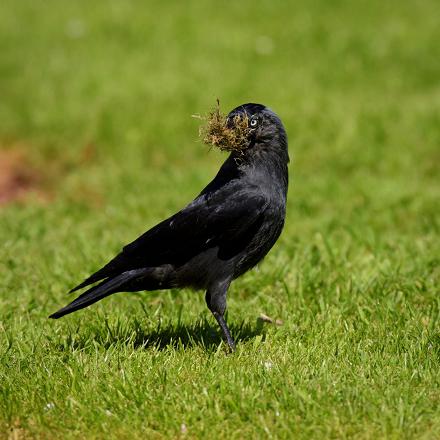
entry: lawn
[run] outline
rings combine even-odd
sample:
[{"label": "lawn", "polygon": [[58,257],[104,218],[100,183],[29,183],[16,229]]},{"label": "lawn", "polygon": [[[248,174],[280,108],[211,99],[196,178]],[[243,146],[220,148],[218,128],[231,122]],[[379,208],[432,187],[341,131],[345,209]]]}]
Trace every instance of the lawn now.
[{"label": "lawn", "polygon": [[[3,0],[0,7],[0,159],[16,154],[29,170],[27,193],[0,205],[0,438],[22,439],[275,438],[440,439],[440,181],[440,34],[438,1],[265,1],[215,2],[57,1]],[[201,292],[177,291],[115,295],[89,308],[54,322],[46,317],[68,302],[67,291],[108,260],[127,242],[189,202],[215,174],[226,155],[208,149],[197,140],[199,121],[190,116],[208,111],[219,97],[224,111],[246,102],[261,102],[273,108],[286,124],[291,158],[287,224],[278,244],[258,267],[234,282],[230,291],[228,321],[238,344],[237,353],[229,356]],[[261,313],[282,321],[282,325],[261,322]]]}]

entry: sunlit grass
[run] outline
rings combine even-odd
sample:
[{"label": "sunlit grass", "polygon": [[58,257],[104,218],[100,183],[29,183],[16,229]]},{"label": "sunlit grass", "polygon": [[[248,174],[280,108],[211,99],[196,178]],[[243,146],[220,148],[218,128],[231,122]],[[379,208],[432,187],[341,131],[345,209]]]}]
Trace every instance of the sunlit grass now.
[{"label": "sunlit grass", "polygon": [[[437,2],[234,2],[224,6],[199,2],[54,2],[0,2],[0,147],[23,150],[43,178],[47,198],[29,195],[28,201],[0,207],[0,436],[16,438],[265,438],[440,438],[439,226],[440,60]],[[54,323],[46,317],[68,302],[67,291],[108,260],[120,247],[191,200],[215,174],[226,155],[208,149],[198,141],[198,122],[190,115],[206,113],[219,96],[224,112],[248,101],[265,103],[280,115],[288,132],[291,158],[288,215],[284,234],[264,263],[231,285],[228,320],[239,347],[236,355],[228,356],[204,301],[203,292],[179,291],[116,295]],[[261,312],[284,323],[280,326],[259,322]]]}]

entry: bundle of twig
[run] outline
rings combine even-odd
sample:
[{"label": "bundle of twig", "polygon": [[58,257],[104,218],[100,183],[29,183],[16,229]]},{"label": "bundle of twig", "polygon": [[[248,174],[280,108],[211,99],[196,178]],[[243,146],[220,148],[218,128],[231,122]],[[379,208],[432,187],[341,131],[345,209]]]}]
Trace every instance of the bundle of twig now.
[{"label": "bundle of twig", "polygon": [[217,100],[217,104],[215,108],[205,116],[197,116],[205,122],[205,125],[199,128],[199,135],[201,139],[205,144],[216,147],[224,151],[241,151],[247,147],[249,143],[249,119],[246,114],[235,116],[232,121],[228,121],[227,116],[221,113],[219,100]]}]

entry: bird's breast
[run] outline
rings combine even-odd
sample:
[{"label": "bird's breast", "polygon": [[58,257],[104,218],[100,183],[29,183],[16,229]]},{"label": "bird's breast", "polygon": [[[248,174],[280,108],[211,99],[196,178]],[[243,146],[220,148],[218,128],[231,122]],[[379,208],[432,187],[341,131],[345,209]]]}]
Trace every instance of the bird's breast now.
[{"label": "bird's breast", "polygon": [[285,209],[281,206],[277,206],[277,209],[268,209],[265,215],[260,227],[253,238],[249,243],[245,250],[238,256],[235,267],[234,278],[236,278],[259,263],[267,254],[274,245],[281,234],[284,225],[285,213]]}]

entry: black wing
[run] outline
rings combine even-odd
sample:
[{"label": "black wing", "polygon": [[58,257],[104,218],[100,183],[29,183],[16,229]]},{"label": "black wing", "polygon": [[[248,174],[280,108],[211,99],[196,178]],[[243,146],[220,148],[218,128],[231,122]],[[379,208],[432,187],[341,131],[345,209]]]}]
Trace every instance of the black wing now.
[{"label": "black wing", "polygon": [[227,259],[240,252],[253,236],[255,229],[259,227],[268,204],[267,199],[255,188],[243,188],[238,180],[212,193],[203,193],[185,208],[176,214],[160,223],[123,248],[122,252],[101,269],[92,275],[72,290],[72,292],[100,280],[117,275],[125,271],[147,267],[155,267],[165,264],[170,264],[178,267],[206,249],[219,246],[219,258]]}]

